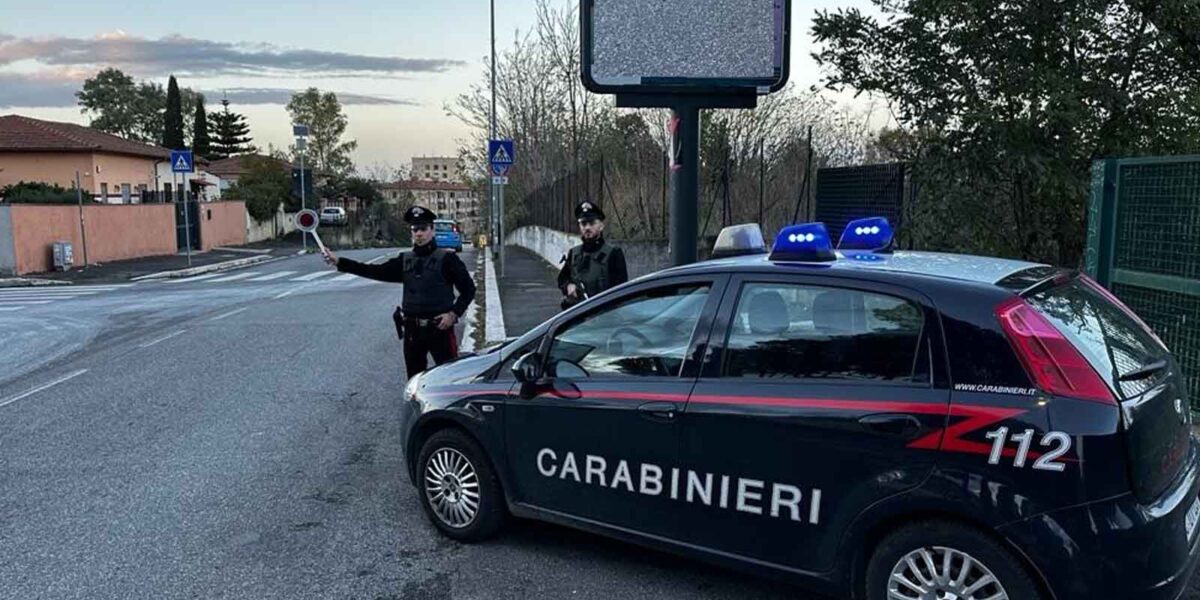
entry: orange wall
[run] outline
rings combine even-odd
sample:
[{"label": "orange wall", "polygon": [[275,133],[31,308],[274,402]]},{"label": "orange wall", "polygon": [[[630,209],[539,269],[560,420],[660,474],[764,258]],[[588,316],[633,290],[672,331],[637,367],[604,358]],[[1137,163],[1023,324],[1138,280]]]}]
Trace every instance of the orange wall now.
[{"label": "orange wall", "polygon": [[223,202],[199,203],[200,217],[200,230],[201,250],[206,251],[219,246],[246,245],[246,211],[244,201],[223,201]]},{"label": "orange wall", "polygon": [[121,195],[121,184],[130,184],[131,192],[135,196],[139,185],[145,185],[148,189],[155,190],[154,173],[154,160],[150,159],[108,154],[95,154],[94,162],[99,171],[94,176],[94,181],[90,183],[85,183],[85,188],[92,189],[93,193],[100,193],[100,183],[107,183],[110,197]]},{"label": "orange wall", "polygon": [[[154,159],[99,153],[95,154],[81,153],[15,153],[5,152],[0,154],[0,187],[21,181],[51,183],[70,189],[74,187],[76,170],[80,172],[82,187],[94,194],[100,194],[102,183],[108,183],[109,196],[120,196],[121,184],[130,184],[131,192],[136,194],[138,185],[145,185],[150,189],[155,189],[154,174]],[[100,173],[94,173],[96,166],[100,168]]]},{"label": "orange wall", "polygon": [[73,189],[75,180],[75,172],[79,170],[84,189],[92,189],[90,179],[86,175],[92,172],[93,164],[93,156],[88,153],[20,153],[2,152],[0,156],[0,187],[21,182],[42,182],[60,185],[65,188]]},{"label": "orange wall", "polygon": [[[87,255],[90,263],[176,253],[174,204],[96,205],[84,206],[84,219],[87,235]],[[27,205],[10,205],[17,275],[53,270],[51,247],[54,241],[69,241],[73,245],[75,266],[83,266],[84,250],[80,227],[79,206]]]}]

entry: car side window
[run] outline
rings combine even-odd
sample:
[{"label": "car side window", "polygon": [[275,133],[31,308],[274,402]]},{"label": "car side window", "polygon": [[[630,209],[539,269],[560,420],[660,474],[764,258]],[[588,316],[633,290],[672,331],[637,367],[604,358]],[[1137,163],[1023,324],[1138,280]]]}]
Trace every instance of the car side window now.
[{"label": "car side window", "polygon": [[729,332],[723,376],[746,378],[867,380],[878,381],[927,382],[928,361],[921,350],[924,326],[924,312],[918,304],[898,297],[856,290],[777,283],[749,283],[742,286]]},{"label": "car side window", "polygon": [[629,297],[589,315],[559,331],[552,342],[547,362],[548,375],[565,378],[648,376],[679,377],[686,353],[711,288],[709,284],[692,284],[654,289]]}]

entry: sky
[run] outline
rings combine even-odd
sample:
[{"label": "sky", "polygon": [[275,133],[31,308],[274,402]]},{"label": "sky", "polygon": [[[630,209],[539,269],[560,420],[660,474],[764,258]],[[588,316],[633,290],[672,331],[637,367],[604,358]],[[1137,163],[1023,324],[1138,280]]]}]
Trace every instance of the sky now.
[{"label": "sky", "polygon": [[[468,129],[443,108],[479,78],[490,49],[488,0],[294,0],[283,6],[239,0],[207,0],[201,3],[154,2],[99,0],[0,0],[0,114],[20,114],[36,118],[87,124],[73,96],[83,80],[105,67],[114,66],[139,79],[165,82],[175,72],[181,85],[205,92],[210,113],[225,94],[235,110],[246,115],[256,145],[285,147],[291,142],[290,122],[284,106],[291,92],[313,86],[338,93],[349,121],[347,137],[359,141],[353,160],[362,170],[374,166],[398,167],[414,156],[453,155]],[[792,82],[804,87],[820,83],[820,72],[809,54],[814,50],[808,32],[814,10],[856,7],[872,13],[870,0],[793,0]],[[534,0],[496,0],[497,51],[509,45],[517,32],[535,24]],[[865,103],[844,94],[832,98],[854,108]]]}]

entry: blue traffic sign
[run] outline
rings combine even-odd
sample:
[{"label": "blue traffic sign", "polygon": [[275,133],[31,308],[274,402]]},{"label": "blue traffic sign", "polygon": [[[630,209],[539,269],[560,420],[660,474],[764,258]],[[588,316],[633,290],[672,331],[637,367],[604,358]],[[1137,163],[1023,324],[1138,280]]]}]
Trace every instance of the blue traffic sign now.
[{"label": "blue traffic sign", "polygon": [[192,150],[184,151],[171,151],[170,160],[172,167],[172,172],[177,173],[190,173],[194,172],[194,163]]},{"label": "blue traffic sign", "polygon": [[489,141],[488,153],[489,161],[493,167],[513,165],[515,157],[515,149],[513,140],[498,140],[494,139]]}]

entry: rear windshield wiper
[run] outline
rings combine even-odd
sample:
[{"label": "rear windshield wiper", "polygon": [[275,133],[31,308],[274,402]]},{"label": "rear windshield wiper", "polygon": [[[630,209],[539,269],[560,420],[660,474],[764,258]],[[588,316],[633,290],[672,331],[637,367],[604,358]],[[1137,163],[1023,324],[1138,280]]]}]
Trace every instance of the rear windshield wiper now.
[{"label": "rear windshield wiper", "polygon": [[1166,359],[1160,359],[1133,370],[1118,377],[1118,381],[1123,382],[1139,381],[1150,377],[1158,372],[1167,368],[1169,363]]}]

